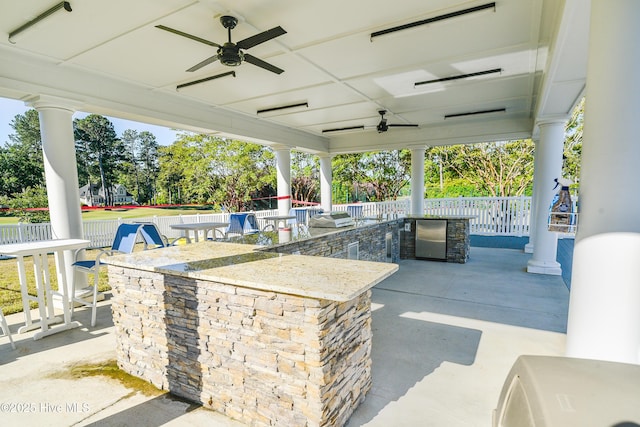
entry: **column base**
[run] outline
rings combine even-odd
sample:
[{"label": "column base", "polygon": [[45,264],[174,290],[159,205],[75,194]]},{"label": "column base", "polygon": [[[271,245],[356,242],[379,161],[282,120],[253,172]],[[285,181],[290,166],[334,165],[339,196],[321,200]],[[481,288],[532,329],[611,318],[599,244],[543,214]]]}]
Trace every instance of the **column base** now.
[{"label": "column base", "polygon": [[534,247],[533,243],[527,243],[524,248],[524,253],[528,253],[532,254],[534,251]]},{"label": "column base", "polygon": [[561,265],[556,262],[547,262],[541,261],[529,260],[527,267],[527,273],[541,274],[561,276],[562,272]]}]

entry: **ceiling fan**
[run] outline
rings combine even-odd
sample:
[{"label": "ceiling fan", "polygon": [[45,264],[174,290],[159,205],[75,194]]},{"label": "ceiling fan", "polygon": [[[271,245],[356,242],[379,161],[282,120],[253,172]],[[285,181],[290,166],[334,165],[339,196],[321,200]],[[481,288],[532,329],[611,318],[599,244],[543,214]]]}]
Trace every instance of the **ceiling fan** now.
[{"label": "ceiling fan", "polygon": [[283,70],[252,55],[242,51],[287,33],[284,29],[279,26],[273,28],[244,39],[234,44],[231,39],[231,30],[238,24],[238,19],[232,16],[220,16],[220,23],[228,30],[228,41],[221,45],[211,41],[162,25],[157,25],[155,27],[217,48],[216,54],[206,59],[186,70],[188,72],[193,72],[218,60],[223,64],[227,66],[238,66],[244,61],[248,62],[259,67],[277,74],[282,74]]},{"label": "ceiling fan", "polygon": [[386,132],[387,131],[389,127],[418,127],[418,125],[416,124],[387,124],[387,121],[384,116],[385,115],[387,111],[385,110],[379,110],[378,112],[382,118],[376,127],[378,133]]},{"label": "ceiling fan", "polygon": [[[414,124],[388,124],[387,119],[383,116],[388,112],[385,110],[379,110],[378,112],[381,117],[380,122],[376,125],[376,129],[378,133],[382,133],[387,131],[389,127],[417,127],[420,125]],[[353,126],[341,128],[328,129],[322,130],[323,133],[343,131],[352,130],[365,130],[364,124],[359,126]]]}]

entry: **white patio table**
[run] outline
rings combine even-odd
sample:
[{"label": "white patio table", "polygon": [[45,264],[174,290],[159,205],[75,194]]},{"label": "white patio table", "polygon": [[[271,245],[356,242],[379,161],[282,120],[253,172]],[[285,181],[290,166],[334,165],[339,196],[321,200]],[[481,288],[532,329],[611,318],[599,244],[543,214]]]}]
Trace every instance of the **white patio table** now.
[{"label": "white patio table", "polygon": [[[16,257],[20,283],[25,320],[25,325],[18,329],[19,334],[39,328],[42,330],[34,334],[34,340],[59,332],[80,326],[79,322],[71,320],[69,290],[64,259],[64,252],[88,247],[91,241],[80,239],[56,239],[52,240],[0,245],[0,254]],[[37,293],[36,297],[30,296],[27,291],[27,278],[25,268],[24,258],[29,256],[33,257],[34,271]],[[52,291],[47,254],[54,252],[57,273],[58,291]],[[55,316],[53,302],[54,294],[62,299],[63,324],[51,327],[52,324],[59,323],[61,319]],[[31,317],[29,302],[33,300],[38,301],[40,319],[34,322]]]},{"label": "white patio table", "polygon": [[188,242],[186,243],[191,243],[191,240],[189,236],[189,232],[193,230],[195,243],[199,241],[199,231],[203,231],[204,235],[204,240],[206,240],[208,232],[211,231],[213,240],[215,240],[215,230],[219,228],[224,228],[228,227],[229,223],[227,222],[202,222],[198,223],[185,223],[173,224],[169,226],[173,229],[180,230],[184,232],[184,236]]},{"label": "white patio table", "polygon": [[277,230],[281,227],[279,226],[280,222],[284,222],[286,228],[287,221],[292,220],[298,218],[294,215],[277,215],[275,216],[265,216],[258,219],[264,220],[267,224],[263,229],[264,232],[270,226],[275,230]]}]

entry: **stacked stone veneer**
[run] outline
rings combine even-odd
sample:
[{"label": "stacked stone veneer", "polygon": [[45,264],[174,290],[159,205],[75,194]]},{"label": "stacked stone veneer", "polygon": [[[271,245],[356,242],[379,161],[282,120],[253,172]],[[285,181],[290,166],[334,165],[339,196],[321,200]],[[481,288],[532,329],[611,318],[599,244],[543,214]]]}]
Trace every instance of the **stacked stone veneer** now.
[{"label": "stacked stone veneer", "polygon": [[[468,261],[470,249],[470,222],[468,218],[447,218],[446,257],[446,262],[465,263]],[[415,222],[416,218],[406,218],[404,221],[410,226],[410,230],[401,232],[400,243],[400,259],[415,259],[415,240],[416,236],[415,232],[416,228]]]},{"label": "stacked stone veneer", "polygon": [[117,358],[120,368],[174,394],[198,403],[252,426],[343,426],[371,386],[371,341],[370,290],[349,302],[337,302],[256,290],[224,284],[113,266],[109,266],[109,280],[114,292],[112,308],[117,340]]},{"label": "stacked stone veneer", "polygon": [[[396,219],[374,224],[338,229],[326,234],[272,246],[263,250],[267,251],[291,254],[295,253],[307,255],[348,259],[348,245],[357,242],[359,246],[359,259],[367,261],[384,262],[390,261],[396,263],[400,260],[400,240],[398,232],[404,223],[404,219]],[[386,233],[391,233],[392,240],[391,259],[387,258]]]}]

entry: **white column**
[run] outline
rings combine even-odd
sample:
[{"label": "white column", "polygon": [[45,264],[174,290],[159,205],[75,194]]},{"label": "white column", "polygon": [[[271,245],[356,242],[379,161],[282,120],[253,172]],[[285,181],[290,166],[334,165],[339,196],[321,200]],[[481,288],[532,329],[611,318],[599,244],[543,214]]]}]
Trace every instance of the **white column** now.
[{"label": "white column", "polygon": [[540,174],[539,168],[538,155],[539,148],[538,146],[539,140],[533,140],[535,146],[534,153],[534,181],[532,191],[532,196],[530,210],[529,238],[529,242],[525,245],[524,250],[525,253],[533,253],[535,245],[535,210],[538,203],[536,203],[537,192],[535,183],[536,179],[535,177]]},{"label": "white column", "polygon": [[424,215],[424,196],[425,192],[424,177],[424,168],[425,148],[413,148],[411,151],[411,183],[410,187],[411,193],[411,215],[420,216]]},{"label": "white column", "polygon": [[640,2],[633,0],[592,0],[586,97],[580,189],[580,214],[574,252],[567,336],[567,356],[599,359],[639,364],[640,328],[640,194],[637,189],[640,178],[640,145],[638,141],[638,120],[640,109],[636,95],[640,93],[640,81],[636,75],[640,64],[640,28],[637,24],[640,19]]},{"label": "white column", "polygon": [[288,215],[291,208],[291,151],[289,147],[279,146],[275,146],[274,150],[276,157],[277,179],[277,191],[278,211],[278,215]]},{"label": "white column", "polygon": [[[72,117],[74,110],[70,101],[62,99],[46,97],[39,97],[28,102],[28,104],[38,110],[39,116],[46,185],[52,233],[53,239],[78,238],[83,238],[83,231],[79,195],[79,191]],[[74,280],[74,272],[71,266],[73,259],[72,251],[65,251],[65,267],[68,287],[75,283],[76,290],[86,286],[85,276],[81,274]]]},{"label": "white column", "polygon": [[332,212],[332,160],[333,156],[328,154],[319,155],[320,167],[320,179],[321,201],[321,206],[325,212]]},{"label": "white column", "polygon": [[561,275],[561,265],[556,261],[557,251],[557,233],[548,231],[548,218],[549,208],[558,188],[554,188],[556,183],[553,179],[561,178],[565,120],[550,120],[539,123],[540,131],[540,139],[536,146],[538,173],[534,177],[534,185],[536,189],[534,238],[535,245],[532,257],[527,264],[527,272],[552,275]]}]

